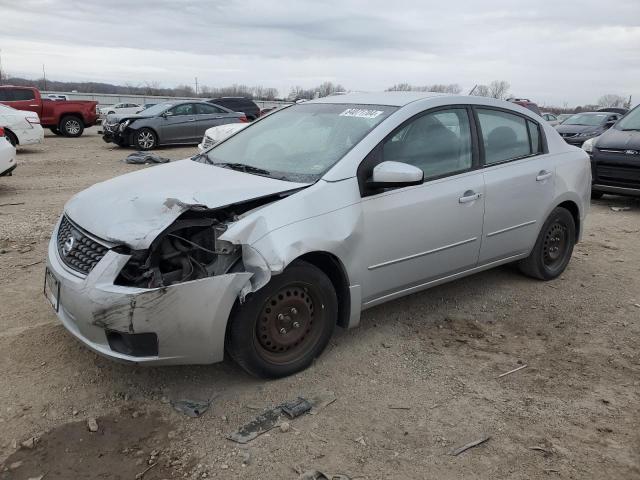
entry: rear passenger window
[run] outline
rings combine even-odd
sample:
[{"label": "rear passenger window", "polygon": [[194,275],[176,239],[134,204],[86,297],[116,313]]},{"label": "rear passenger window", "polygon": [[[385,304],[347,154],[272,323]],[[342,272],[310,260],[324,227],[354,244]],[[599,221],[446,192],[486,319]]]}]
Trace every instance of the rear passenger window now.
[{"label": "rear passenger window", "polygon": [[540,143],[540,133],[536,124],[520,116],[501,111],[484,109],[477,110],[485,153],[485,164],[490,165],[527,156],[541,152]]},{"label": "rear passenger window", "polygon": [[24,101],[33,100],[35,97],[33,91],[28,89],[16,89],[13,93],[14,98],[12,99],[15,101]]}]

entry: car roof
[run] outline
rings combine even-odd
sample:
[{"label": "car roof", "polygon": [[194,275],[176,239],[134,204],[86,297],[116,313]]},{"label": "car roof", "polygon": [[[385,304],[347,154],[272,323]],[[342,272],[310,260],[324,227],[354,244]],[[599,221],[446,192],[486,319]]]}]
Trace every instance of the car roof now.
[{"label": "car roof", "polygon": [[400,92],[394,91],[392,92],[375,92],[367,93],[357,92],[319,98],[305,103],[323,103],[346,104],[377,105],[397,106],[401,107],[413,102],[435,97],[451,96],[453,95],[431,92]]}]

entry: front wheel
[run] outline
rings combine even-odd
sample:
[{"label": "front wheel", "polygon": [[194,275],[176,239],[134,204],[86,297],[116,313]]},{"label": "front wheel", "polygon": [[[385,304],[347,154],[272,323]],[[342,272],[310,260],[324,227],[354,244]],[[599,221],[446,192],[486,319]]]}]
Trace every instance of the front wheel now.
[{"label": "front wheel", "polygon": [[155,133],[152,129],[147,128],[143,128],[136,131],[133,136],[135,145],[138,149],[143,150],[149,150],[154,148],[157,144],[157,137]]},{"label": "front wheel", "polygon": [[522,272],[529,276],[543,280],[549,280],[557,278],[566,268],[572,255],[576,237],[576,227],[572,214],[564,208],[556,207],[545,222],[539,234],[538,238],[530,256],[520,262],[519,267]]},{"label": "front wheel", "polygon": [[84,130],[84,124],[83,120],[78,117],[72,116],[69,116],[62,118],[58,127],[64,136],[71,137],[77,137],[81,136]]},{"label": "front wheel", "polygon": [[247,297],[245,303],[235,308],[231,318],[226,343],[227,351],[234,360],[249,373],[263,378],[277,378],[291,375],[308,367],[316,357],[320,355],[328,343],[336,325],[338,308],[336,293],[330,280],[320,269],[306,262],[296,260],[283,273],[273,277],[269,284]]},{"label": "front wheel", "polygon": [[49,128],[52,133],[59,136],[63,134],[62,133],[59,129],[60,128],[55,127],[51,127]]}]

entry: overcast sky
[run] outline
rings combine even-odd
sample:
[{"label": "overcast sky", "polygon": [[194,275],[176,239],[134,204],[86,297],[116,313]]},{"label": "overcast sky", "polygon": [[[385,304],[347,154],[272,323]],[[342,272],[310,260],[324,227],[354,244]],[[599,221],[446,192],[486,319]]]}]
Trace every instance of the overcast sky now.
[{"label": "overcast sky", "polygon": [[199,80],[200,84],[219,86],[240,83],[278,88],[285,96],[291,85],[311,87],[329,79],[353,90],[376,91],[401,82],[422,85],[438,83],[458,83],[467,91],[477,83],[487,83],[497,78],[509,81],[513,95],[528,97],[541,104],[572,105],[594,102],[604,93],[634,95],[634,104],[640,102],[640,0],[547,0],[525,1],[503,0],[383,0],[228,0],[224,1],[112,0],[55,1],[51,0],[0,0],[0,46],[4,70],[13,76],[41,77],[44,62],[48,79],[97,81],[138,84],[154,81],[170,87]]}]

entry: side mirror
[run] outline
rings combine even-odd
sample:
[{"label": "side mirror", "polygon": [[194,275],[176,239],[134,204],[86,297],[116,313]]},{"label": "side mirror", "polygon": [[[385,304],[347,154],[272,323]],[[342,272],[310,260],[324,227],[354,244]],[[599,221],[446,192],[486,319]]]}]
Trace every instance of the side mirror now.
[{"label": "side mirror", "polygon": [[173,116],[173,112],[169,111],[166,111],[161,114],[161,116],[165,118],[172,116]]},{"label": "side mirror", "polygon": [[395,188],[423,184],[424,172],[419,168],[409,164],[393,161],[385,161],[374,167],[372,177],[367,183],[367,187],[374,188]]},{"label": "side mirror", "polygon": [[606,128],[610,128],[617,122],[615,121],[608,121],[609,122],[606,122],[605,126]]}]

